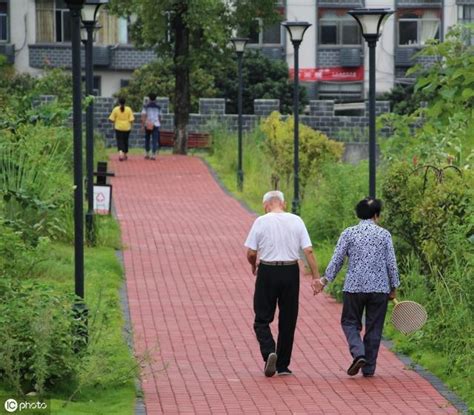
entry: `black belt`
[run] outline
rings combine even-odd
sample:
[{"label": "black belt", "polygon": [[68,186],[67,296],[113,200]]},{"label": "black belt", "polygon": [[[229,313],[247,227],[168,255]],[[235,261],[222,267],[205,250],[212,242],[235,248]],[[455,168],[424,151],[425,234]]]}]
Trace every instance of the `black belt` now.
[{"label": "black belt", "polygon": [[266,261],[260,260],[260,264],[272,266],[283,266],[294,265],[298,263],[298,261],[297,260],[289,261]]}]

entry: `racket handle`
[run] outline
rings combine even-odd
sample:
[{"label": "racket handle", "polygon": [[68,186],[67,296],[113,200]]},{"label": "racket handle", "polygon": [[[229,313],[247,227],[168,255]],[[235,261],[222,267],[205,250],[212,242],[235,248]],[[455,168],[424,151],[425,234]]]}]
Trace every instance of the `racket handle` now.
[{"label": "racket handle", "polygon": [[393,299],[392,300],[395,305],[396,305],[400,302],[395,298]]}]

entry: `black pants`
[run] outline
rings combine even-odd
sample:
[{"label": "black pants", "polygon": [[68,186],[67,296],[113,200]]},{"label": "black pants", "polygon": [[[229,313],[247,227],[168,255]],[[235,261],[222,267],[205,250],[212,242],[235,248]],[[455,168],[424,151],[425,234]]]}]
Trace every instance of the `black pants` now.
[{"label": "black pants", "polygon": [[[343,292],[343,308],[341,321],[341,325],[349,345],[350,351],[353,357],[366,356],[367,363],[362,370],[364,374],[373,374],[375,371],[377,357],[380,345],[388,301],[388,294],[382,293],[353,293]],[[365,333],[362,341],[360,334],[362,327],[362,316],[365,308]]]},{"label": "black pants", "polygon": [[125,131],[115,130],[118,150],[124,152],[124,153],[128,153],[128,149],[129,145],[128,146],[130,131]]},{"label": "black pants", "polygon": [[[260,264],[257,275],[254,298],[254,305],[255,317],[254,328],[263,359],[266,360],[269,354],[276,351],[278,357],[277,362],[277,370],[287,368],[290,363],[291,356],[298,312],[299,288],[299,268],[297,264],[285,266],[273,266]],[[273,321],[277,303],[279,308],[278,338],[276,347],[269,325]]]}]

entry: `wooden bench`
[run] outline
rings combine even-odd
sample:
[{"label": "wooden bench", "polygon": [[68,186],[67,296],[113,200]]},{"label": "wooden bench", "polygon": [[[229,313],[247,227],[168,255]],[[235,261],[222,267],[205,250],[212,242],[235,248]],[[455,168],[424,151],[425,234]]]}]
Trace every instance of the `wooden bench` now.
[{"label": "wooden bench", "polygon": [[[188,133],[188,148],[209,148],[211,144],[211,136],[207,133]],[[174,143],[174,131],[160,131],[160,145],[166,147],[173,147]]]}]

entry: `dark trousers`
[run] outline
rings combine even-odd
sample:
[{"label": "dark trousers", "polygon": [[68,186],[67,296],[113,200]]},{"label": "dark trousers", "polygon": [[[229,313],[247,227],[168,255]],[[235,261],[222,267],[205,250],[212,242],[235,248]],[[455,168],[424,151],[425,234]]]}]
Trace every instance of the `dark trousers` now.
[{"label": "dark trousers", "polygon": [[[254,299],[254,307],[255,315],[254,328],[263,359],[266,360],[269,354],[276,351],[278,357],[277,362],[277,370],[287,368],[290,363],[291,356],[298,312],[299,290],[299,268],[297,264],[285,266],[275,266],[260,264],[258,270],[256,281]],[[269,324],[273,321],[277,304],[279,308],[278,337],[276,348]]]},{"label": "dark trousers", "polygon": [[130,131],[125,131],[115,130],[118,150],[124,152],[124,153],[128,153],[128,146]]},{"label": "dark trousers", "polygon": [[154,126],[153,130],[151,130],[145,129],[145,151],[148,152],[150,151],[150,138],[151,140],[151,150],[153,154],[157,153],[157,151],[159,147],[160,136],[160,132],[159,127]]},{"label": "dark trousers", "polygon": [[[388,294],[382,293],[353,293],[343,292],[343,308],[341,321],[341,325],[349,345],[350,351],[353,357],[365,356],[367,363],[362,370],[364,374],[371,374],[375,373],[377,355],[379,350],[388,301]],[[362,316],[365,309],[365,333],[362,340],[360,334],[362,328]]]}]

